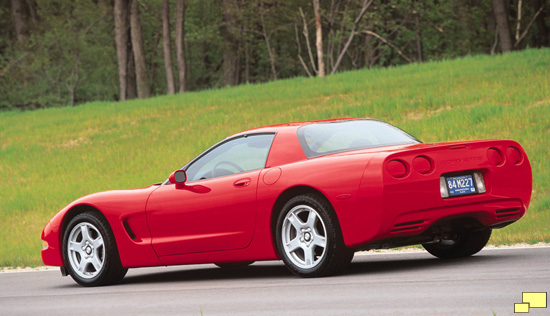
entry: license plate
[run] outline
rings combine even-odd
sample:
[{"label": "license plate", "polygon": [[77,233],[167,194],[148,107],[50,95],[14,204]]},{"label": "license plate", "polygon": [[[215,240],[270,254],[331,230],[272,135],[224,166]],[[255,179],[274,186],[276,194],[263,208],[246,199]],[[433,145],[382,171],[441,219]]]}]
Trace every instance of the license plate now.
[{"label": "license plate", "polygon": [[462,175],[459,176],[446,177],[446,182],[449,194],[450,197],[455,196],[465,195],[472,194],[476,194],[477,192],[474,182],[473,175]]}]

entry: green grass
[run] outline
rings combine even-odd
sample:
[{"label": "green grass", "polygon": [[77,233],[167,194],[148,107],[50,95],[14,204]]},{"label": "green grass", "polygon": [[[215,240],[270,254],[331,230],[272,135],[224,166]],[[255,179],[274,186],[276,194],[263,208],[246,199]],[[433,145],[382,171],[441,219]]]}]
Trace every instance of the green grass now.
[{"label": "green grass", "polygon": [[478,56],[454,60],[342,73],[324,78],[298,78],[268,83],[116,103],[91,103],[73,108],[55,108],[26,112],[3,112],[0,117],[0,266],[27,266],[40,265],[41,229],[57,211],[76,198],[94,192],[118,188],[142,187],[166,179],[169,174],[215,142],[233,133],[258,126],[285,122],[342,117],[371,117],[394,123],[425,142],[494,138],[514,139],[523,145],[531,161],[534,179],[532,203],[527,215],[517,223],[495,232],[491,240],[493,244],[550,242],[550,62],[550,49],[522,51],[494,57]]}]

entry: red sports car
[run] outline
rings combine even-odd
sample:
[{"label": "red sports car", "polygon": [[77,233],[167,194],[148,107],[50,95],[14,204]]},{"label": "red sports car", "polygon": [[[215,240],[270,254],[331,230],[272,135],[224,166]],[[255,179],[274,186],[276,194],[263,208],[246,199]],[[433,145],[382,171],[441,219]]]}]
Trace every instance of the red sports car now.
[{"label": "red sports car", "polygon": [[518,143],[510,140],[488,140],[442,143],[424,143],[392,125],[372,119],[341,119],[267,126],[238,133],[218,143],[169,176],[166,181],[141,189],[109,191],[85,196],[71,203],[54,216],[43,230],[43,263],[61,267],[62,275],[70,275],[79,285],[90,286],[111,284],[121,281],[128,268],[187,264],[214,263],[222,267],[248,264],[260,260],[282,260],[293,273],[303,277],[316,277],[337,274],[349,264],[355,251],[420,244],[430,253],[439,258],[453,258],[469,256],[479,252],[488,242],[492,229],[502,228],[520,219],[528,209],[532,187],[531,167],[525,152]]}]

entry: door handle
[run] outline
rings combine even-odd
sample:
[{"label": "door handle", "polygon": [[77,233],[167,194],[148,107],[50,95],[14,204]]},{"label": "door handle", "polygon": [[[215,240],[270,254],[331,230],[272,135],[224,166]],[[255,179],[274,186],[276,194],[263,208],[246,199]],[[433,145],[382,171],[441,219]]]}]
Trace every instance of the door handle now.
[{"label": "door handle", "polygon": [[251,179],[249,178],[243,178],[245,179],[240,179],[236,181],[235,181],[233,185],[236,187],[245,187],[249,185],[251,181]]}]

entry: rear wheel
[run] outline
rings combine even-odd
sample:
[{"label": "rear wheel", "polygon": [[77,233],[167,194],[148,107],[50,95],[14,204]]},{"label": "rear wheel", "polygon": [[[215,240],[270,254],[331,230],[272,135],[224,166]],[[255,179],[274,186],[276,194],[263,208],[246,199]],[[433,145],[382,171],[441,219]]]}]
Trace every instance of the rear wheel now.
[{"label": "rear wheel", "polygon": [[290,199],[284,206],[278,218],[276,229],[276,241],[277,249],[283,261],[290,271],[302,277],[319,277],[337,274],[347,267],[353,258],[354,252],[345,246],[336,215],[330,203],[320,196],[313,194],[305,194]]},{"label": "rear wheel", "polygon": [[465,257],[473,255],[477,253],[482,249],[483,249],[488,242],[490,238],[492,230],[490,228],[478,231],[467,231],[462,233],[455,240],[443,240],[437,243],[423,244],[423,247],[431,254],[439,258],[446,259]]},{"label": "rear wheel", "polygon": [[86,286],[98,286],[112,284],[119,282],[125,276],[127,269],[122,267],[117,249],[115,240],[108,223],[106,219],[94,212],[86,212],[78,215],[70,221],[64,233],[63,244],[63,253],[65,265],[68,272],[75,281],[81,285]]}]

